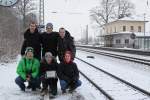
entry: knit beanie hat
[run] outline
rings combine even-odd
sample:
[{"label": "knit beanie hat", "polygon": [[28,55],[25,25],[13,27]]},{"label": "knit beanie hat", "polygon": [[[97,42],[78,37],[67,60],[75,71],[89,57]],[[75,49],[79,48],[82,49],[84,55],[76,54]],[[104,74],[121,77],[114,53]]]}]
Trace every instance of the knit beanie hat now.
[{"label": "knit beanie hat", "polygon": [[53,56],[51,52],[46,52],[45,54],[45,58],[49,58],[47,57],[53,58]]},{"label": "knit beanie hat", "polygon": [[47,23],[46,28],[51,27],[53,30],[53,24],[51,23]]},{"label": "knit beanie hat", "polygon": [[34,50],[32,47],[27,47],[25,51],[25,54],[29,53],[27,52],[32,52],[33,54]]}]

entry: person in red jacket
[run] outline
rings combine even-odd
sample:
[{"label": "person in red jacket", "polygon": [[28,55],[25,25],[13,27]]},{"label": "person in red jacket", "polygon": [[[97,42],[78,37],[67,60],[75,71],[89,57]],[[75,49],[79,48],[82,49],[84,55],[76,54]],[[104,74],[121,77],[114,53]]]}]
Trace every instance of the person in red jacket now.
[{"label": "person in red jacket", "polygon": [[62,93],[66,93],[66,89],[68,88],[70,89],[69,92],[73,92],[75,89],[81,85],[81,81],[79,79],[79,72],[77,66],[75,62],[73,62],[72,57],[72,52],[68,51],[66,51],[64,57],[64,61],[60,63],[58,69],[58,73],[57,73],[59,78],[61,87]]}]

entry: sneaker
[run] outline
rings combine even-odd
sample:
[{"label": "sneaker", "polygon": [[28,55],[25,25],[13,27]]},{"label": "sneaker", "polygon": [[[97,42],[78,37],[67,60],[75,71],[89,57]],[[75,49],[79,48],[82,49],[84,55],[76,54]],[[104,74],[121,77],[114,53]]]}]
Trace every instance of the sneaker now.
[{"label": "sneaker", "polygon": [[69,91],[71,94],[74,90],[75,92],[76,87],[74,86],[75,87],[71,87],[70,86]]},{"label": "sneaker", "polygon": [[55,98],[55,95],[54,95],[50,93],[49,96],[50,99]]},{"label": "sneaker", "polygon": [[39,89],[41,89],[41,86],[36,87]]},{"label": "sneaker", "polygon": [[24,88],[22,89],[20,90],[24,92],[25,92],[25,88]]},{"label": "sneaker", "polygon": [[32,88],[32,91],[36,91],[36,88]]},{"label": "sneaker", "polygon": [[66,90],[62,90],[62,94],[65,94],[66,92]]},{"label": "sneaker", "polygon": [[29,85],[25,88],[30,89],[31,89],[31,85]]},{"label": "sneaker", "polygon": [[47,94],[48,93],[48,89],[42,89],[41,94],[41,96],[43,96]]}]

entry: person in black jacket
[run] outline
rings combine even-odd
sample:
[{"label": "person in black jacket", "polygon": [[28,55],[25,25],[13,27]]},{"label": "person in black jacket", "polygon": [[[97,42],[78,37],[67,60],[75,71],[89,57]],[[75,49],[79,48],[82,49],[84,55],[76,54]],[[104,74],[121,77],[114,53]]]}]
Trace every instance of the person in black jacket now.
[{"label": "person in black jacket", "polygon": [[56,75],[57,71],[57,67],[58,65],[54,57],[53,57],[51,52],[46,52],[45,55],[46,56],[42,59],[41,64],[40,70],[41,74],[41,79],[43,86],[41,93],[41,95],[45,95],[47,91],[48,86],[49,86],[49,90],[51,91],[49,91],[50,95],[49,94],[50,98],[55,97],[55,96],[57,93],[57,82],[58,80]]},{"label": "person in black jacket", "polygon": [[21,49],[21,53],[22,57],[25,53],[26,46],[27,47],[32,47],[34,50],[34,57],[38,59],[40,62],[41,56],[41,37],[39,33],[37,28],[36,27],[36,23],[35,22],[31,22],[30,25],[29,29],[27,29],[27,30],[24,34],[24,41]]},{"label": "person in black jacket", "polygon": [[63,28],[60,28],[59,31],[60,38],[59,36],[58,41],[58,45],[57,50],[58,48],[58,53],[59,61],[62,62],[63,60],[63,58],[65,51],[71,51],[73,56],[72,55],[72,59],[74,59],[76,53],[76,49],[74,44],[74,40],[73,37],[70,36],[70,33]]},{"label": "person in black jacket", "polygon": [[51,52],[54,57],[58,56],[57,55],[57,47],[58,39],[59,35],[58,32],[53,32],[53,24],[52,23],[48,23],[46,26],[46,30],[48,30],[42,34],[42,45],[43,49],[42,53],[43,51],[42,55],[44,56],[46,52]]},{"label": "person in black jacket", "polygon": [[71,92],[75,90],[75,89],[81,85],[81,81],[79,79],[79,73],[76,63],[72,61],[71,56],[72,58],[72,53],[70,51],[66,51],[65,54],[64,58],[64,62],[62,62],[59,64],[58,71],[58,75],[60,82],[62,93],[66,93],[66,89],[68,88],[70,89],[69,91]]}]

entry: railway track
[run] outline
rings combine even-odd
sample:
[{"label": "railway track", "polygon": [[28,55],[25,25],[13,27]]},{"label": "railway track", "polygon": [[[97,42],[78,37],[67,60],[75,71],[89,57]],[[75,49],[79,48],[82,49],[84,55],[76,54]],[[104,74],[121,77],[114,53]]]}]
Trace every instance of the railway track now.
[{"label": "railway track", "polygon": [[108,53],[100,51],[90,49],[84,48],[78,48],[78,50],[80,50],[92,53],[102,55],[111,57],[115,58],[129,61],[138,63],[150,66],[150,60],[144,59],[133,57],[126,56],[117,54]]},{"label": "railway track", "polygon": [[[136,86],[110,73],[95,66],[87,62],[80,58],[77,58],[76,56],[76,60],[82,62],[82,63],[87,65],[86,68],[82,68],[81,70],[79,66],[79,68],[81,75],[82,75],[94,86],[104,95],[105,95],[108,100],[130,100],[128,99],[133,100],[150,100],[150,92],[147,91],[142,89],[142,88]],[[99,77],[93,77],[93,74],[97,76]],[[90,71],[87,71],[88,70]],[[126,98],[127,97],[129,98]]]}]

